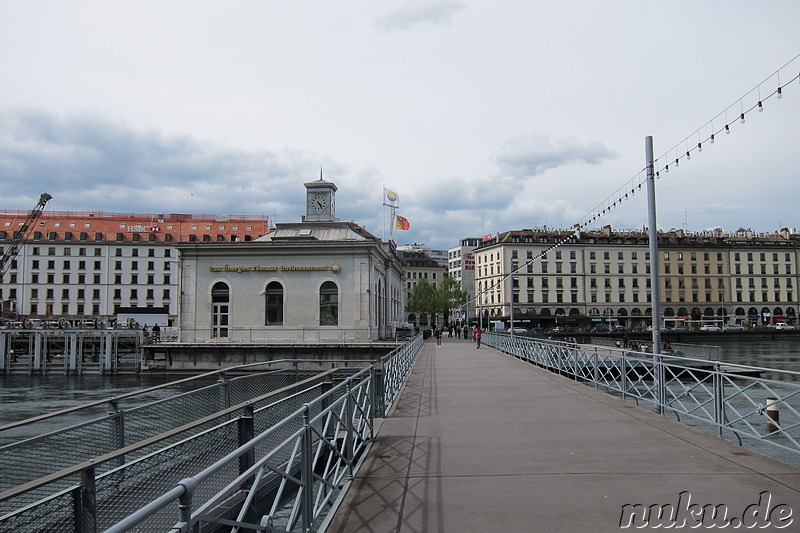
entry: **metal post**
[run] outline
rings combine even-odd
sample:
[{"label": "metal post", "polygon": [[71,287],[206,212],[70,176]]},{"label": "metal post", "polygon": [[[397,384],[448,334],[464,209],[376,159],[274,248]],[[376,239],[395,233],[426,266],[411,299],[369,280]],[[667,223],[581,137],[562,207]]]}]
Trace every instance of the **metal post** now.
[{"label": "metal post", "polygon": [[659,269],[658,252],[658,237],[656,213],[655,185],[653,151],[653,139],[651,135],[645,138],[646,160],[646,177],[648,197],[648,207],[649,243],[651,271],[650,275],[651,283],[651,303],[653,354],[661,354],[661,340],[660,335],[661,321],[659,304],[660,304]]},{"label": "metal post", "polygon": [[310,414],[308,405],[306,405],[303,416],[304,431],[301,440],[301,503],[300,501],[302,531],[309,531],[313,520],[313,483],[314,479],[313,464],[313,447],[312,442],[313,434],[310,424]]},{"label": "metal post", "polygon": [[509,291],[510,313],[510,333],[513,338],[514,332],[514,317],[513,284],[513,272],[514,274],[513,263],[510,267],[509,276]]},{"label": "metal post", "polygon": [[82,533],[93,533],[97,531],[96,500],[95,471],[94,465],[82,470],[80,474],[81,480],[81,485],[74,494],[77,499],[75,507],[75,531]]},{"label": "metal post", "polygon": [[717,426],[718,437],[723,438],[724,412],[724,388],[723,377],[720,366],[720,362],[718,360],[714,365],[713,383],[714,397],[714,419]]},{"label": "metal post", "polygon": [[0,333],[0,372],[5,373],[10,372],[10,354],[8,350],[9,343],[8,342],[9,339],[7,334],[3,332],[4,333]]},{"label": "metal post", "polygon": [[[239,447],[243,446],[253,439],[255,434],[254,427],[254,409],[252,404],[248,404],[243,407],[243,414],[238,418],[239,441]],[[252,447],[239,457],[239,472],[241,475],[255,464],[255,449]]]},{"label": "metal post", "polygon": [[344,448],[344,454],[347,464],[348,477],[352,479],[354,475],[353,462],[354,464],[354,445],[356,428],[355,425],[355,401],[352,386],[352,377],[346,384],[345,404],[346,430]]},{"label": "metal post", "polygon": [[44,373],[43,370],[44,369],[42,351],[42,337],[40,332],[34,332],[34,339],[33,364],[32,373]]},{"label": "metal post", "polygon": [[378,388],[380,383],[374,363],[370,367],[370,379],[372,383],[370,390],[370,397],[371,407],[369,411],[369,422],[370,430],[369,439],[374,441],[374,420],[378,406]]}]

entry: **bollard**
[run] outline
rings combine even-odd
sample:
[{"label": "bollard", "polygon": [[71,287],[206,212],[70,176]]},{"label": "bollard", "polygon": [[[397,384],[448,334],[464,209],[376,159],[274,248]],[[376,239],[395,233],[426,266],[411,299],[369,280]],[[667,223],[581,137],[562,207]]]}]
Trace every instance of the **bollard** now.
[{"label": "bollard", "polygon": [[766,412],[768,420],[767,423],[767,428],[770,433],[777,431],[780,420],[778,398],[766,398]]}]

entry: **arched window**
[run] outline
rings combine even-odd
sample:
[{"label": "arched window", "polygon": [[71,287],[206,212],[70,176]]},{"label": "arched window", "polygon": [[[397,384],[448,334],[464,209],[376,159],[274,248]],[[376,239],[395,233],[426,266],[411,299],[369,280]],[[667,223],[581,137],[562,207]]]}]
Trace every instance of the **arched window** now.
[{"label": "arched window", "polygon": [[218,282],[213,285],[211,293],[212,299],[212,338],[228,337],[229,331],[230,290],[227,284],[223,282]]},{"label": "arched window", "polygon": [[320,326],[334,326],[338,325],[338,287],[333,281],[325,281],[320,288]]},{"label": "arched window", "polygon": [[283,287],[278,281],[271,281],[266,288],[266,326],[282,326],[284,322],[283,314],[284,310],[284,298]]}]

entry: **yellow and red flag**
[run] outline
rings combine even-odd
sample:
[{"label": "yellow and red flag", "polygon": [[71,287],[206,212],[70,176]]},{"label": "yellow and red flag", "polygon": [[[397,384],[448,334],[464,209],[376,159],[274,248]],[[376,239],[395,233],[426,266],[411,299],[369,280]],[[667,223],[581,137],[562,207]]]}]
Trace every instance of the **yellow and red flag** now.
[{"label": "yellow and red flag", "polygon": [[395,226],[397,229],[404,230],[409,230],[410,228],[410,222],[405,218],[399,215],[396,215],[396,222]]}]

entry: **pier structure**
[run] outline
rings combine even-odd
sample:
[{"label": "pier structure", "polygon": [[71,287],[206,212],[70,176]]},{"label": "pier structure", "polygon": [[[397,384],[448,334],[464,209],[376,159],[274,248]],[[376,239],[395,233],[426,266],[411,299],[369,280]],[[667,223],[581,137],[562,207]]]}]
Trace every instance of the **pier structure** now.
[{"label": "pier structure", "polygon": [[[772,459],[605,392],[578,380],[484,345],[479,349],[469,340],[444,338],[441,348],[427,342],[392,411],[382,423],[376,441],[327,527],[326,532],[533,531],[615,532],[621,529],[735,526],[782,532],[796,527],[800,505],[800,469]],[[554,342],[550,353],[566,355],[570,347]],[[499,347],[509,336],[497,336],[485,340]],[[766,414],[759,419],[758,429],[768,432]]]},{"label": "pier structure", "polygon": [[[270,371],[237,376],[222,370],[216,384],[175,398],[176,404],[161,401],[128,410],[116,405],[93,426],[85,424],[1,447],[0,452],[23,454],[5,464],[21,464],[33,445],[55,448],[48,440],[79,430],[103,438],[100,428],[112,428],[113,446],[101,456],[87,451],[59,469],[32,475],[33,465],[19,469],[20,483],[11,483],[0,496],[0,529],[58,522],[64,531],[81,519],[108,531],[129,531],[144,525],[162,530],[188,531],[235,527],[257,531],[398,532],[439,531],[616,531],[627,528],[727,528],[792,531],[800,508],[799,381],[797,373],[772,371],[765,377],[687,363],[686,358],[637,353],[600,346],[488,333],[480,346],[468,339],[422,340],[420,336],[364,368],[346,361],[342,368],[325,369],[332,361],[319,362],[300,372],[299,361],[285,361]],[[155,429],[154,420],[172,425]]]}]

